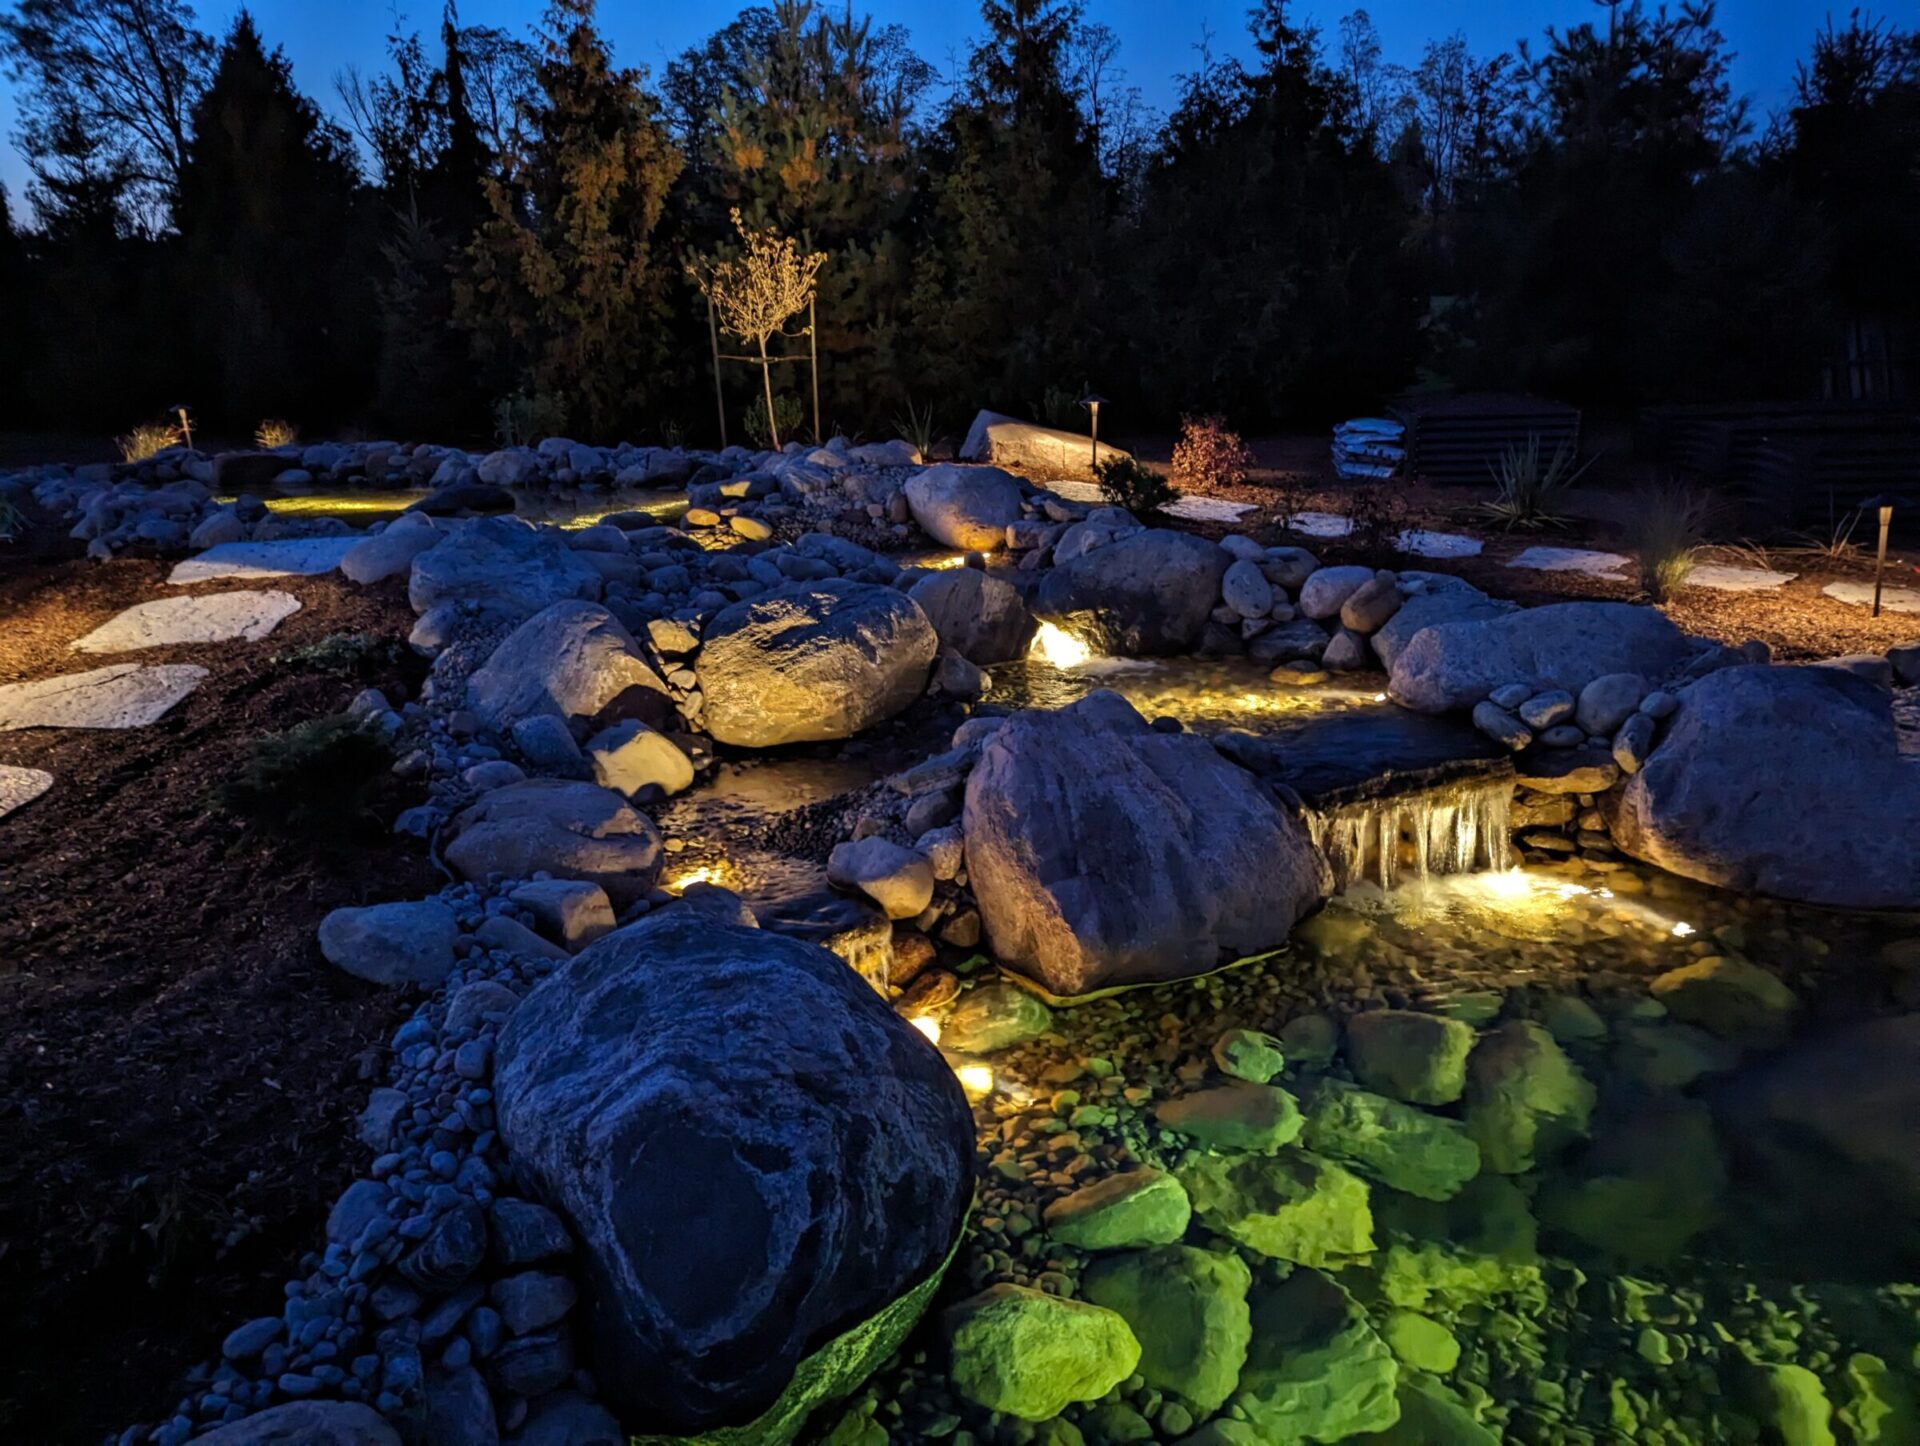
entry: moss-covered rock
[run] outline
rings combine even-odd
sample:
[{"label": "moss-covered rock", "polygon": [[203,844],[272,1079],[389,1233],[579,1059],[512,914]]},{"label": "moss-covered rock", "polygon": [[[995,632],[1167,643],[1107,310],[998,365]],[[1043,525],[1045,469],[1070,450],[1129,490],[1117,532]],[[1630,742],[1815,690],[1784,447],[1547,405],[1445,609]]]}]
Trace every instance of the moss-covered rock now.
[{"label": "moss-covered rock", "polygon": [[1419,1311],[1435,1308],[1464,1309],[1503,1300],[1543,1304],[1545,1296],[1537,1245],[1537,1230],[1526,1195],[1511,1181],[1496,1175],[1481,1175],[1449,1202],[1429,1202],[1402,1195],[1381,1196],[1379,1226],[1392,1240],[1375,1262],[1381,1296],[1394,1306]]},{"label": "moss-covered rock", "polygon": [[1481,1038],[1468,1063],[1465,1097],[1467,1129],[1479,1146],[1485,1168],[1504,1174],[1520,1174],[1557,1155],[1568,1145],[1587,1134],[1595,1099],[1594,1088],[1544,1027],[1530,1021],[1511,1020]]},{"label": "moss-covered rock", "polygon": [[1302,1268],[1277,1285],[1257,1291],[1252,1306],[1254,1337],[1234,1403],[1267,1442],[1280,1443],[1303,1441],[1335,1442],[1385,1429],[1399,1418],[1396,1361],[1356,1303],[1328,1275]]},{"label": "moss-covered rock", "polygon": [[1366,1183],[1336,1163],[1291,1147],[1271,1156],[1201,1157],[1178,1171],[1198,1216],[1209,1229],[1272,1258],[1290,1260],[1304,1265],[1336,1267],[1374,1250],[1373,1221]]},{"label": "moss-covered rock", "polygon": [[1052,1202],[1043,1213],[1047,1231],[1054,1239],[1080,1248],[1094,1250],[1168,1244],[1182,1239],[1192,1212],[1185,1188],[1176,1177],[1149,1166],[1108,1176]]},{"label": "moss-covered rock", "polygon": [[1157,1122],[1210,1148],[1268,1152],[1291,1143],[1299,1135],[1303,1122],[1295,1097],[1277,1086],[1238,1081],[1195,1091],[1155,1107]]},{"label": "moss-covered rock", "polygon": [[1339,1031],[1334,1021],[1322,1013],[1309,1013],[1292,1018],[1281,1028],[1278,1037],[1280,1047],[1287,1060],[1294,1066],[1315,1069],[1323,1068],[1332,1061],[1338,1049]]},{"label": "moss-covered rock", "polygon": [[1204,1414],[1214,1411],[1235,1391],[1248,1347],[1250,1330],[1247,1294],[1252,1279],[1248,1268],[1238,1256],[1179,1245],[1104,1257],[1087,1268],[1081,1288],[1086,1300],[1122,1315],[1140,1343],[1139,1375],[1151,1386],[1176,1394]]},{"label": "moss-covered rock", "polygon": [[1381,1010],[1356,1015],[1347,1021],[1347,1056],[1356,1078],[1369,1090],[1412,1104],[1445,1105],[1460,1099],[1466,1078],[1466,1062],[1476,1040],[1473,1028],[1460,1020],[1408,1010]]},{"label": "moss-covered rock", "polygon": [[1008,983],[991,983],[967,992],[954,1006],[941,1024],[941,1045],[962,1054],[985,1054],[1012,1047],[1043,1034],[1052,1028],[1052,1015],[1047,1005],[1027,991]]},{"label": "moss-covered rock", "polygon": [[1431,1378],[1403,1372],[1397,1391],[1401,1417],[1394,1425],[1368,1439],[1370,1446],[1500,1446],[1500,1436],[1480,1424],[1452,1392]]},{"label": "moss-covered rock", "polygon": [[1305,1147],[1336,1160],[1379,1183],[1426,1199],[1448,1199],[1480,1172],[1480,1150],[1461,1124],[1337,1080],[1328,1079],[1318,1082],[1304,1099],[1305,1125],[1301,1139]]},{"label": "moss-covered rock", "polygon": [[1130,1443],[1149,1443],[1157,1438],[1152,1424],[1139,1411],[1124,1401],[1108,1399],[1093,1407],[1082,1418],[1083,1433],[1097,1442],[1120,1446]]},{"label": "moss-covered rock", "polygon": [[1713,956],[1659,975],[1650,986],[1653,994],[1677,1020],[1698,1025],[1723,1038],[1742,1043],[1769,1045],[1779,1043],[1790,1031],[1800,1003],[1794,993],[1771,972],[1734,956]]},{"label": "moss-covered rock", "polygon": [[1579,1174],[1550,1179],[1541,1190],[1537,1203],[1543,1223],[1638,1266],[1673,1260],[1699,1234],[1719,1219],[1721,1197],[1728,1182],[1710,1112],[1704,1104],[1681,1097],[1658,1097],[1638,1103],[1633,1113],[1608,1125],[1579,1161]]},{"label": "moss-covered rock", "polygon": [[1049,1420],[1071,1403],[1097,1400],[1136,1371],[1141,1347],[1123,1318],[1110,1310],[1015,1285],[998,1284],[950,1308],[946,1316],[952,1383],[966,1398],[987,1409],[1034,1421]]},{"label": "moss-covered rock", "polygon": [[1240,1080],[1264,1084],[1283,1069],[1287,1060],[1278,1040],[1260,1031],[1240,1028],[1226,1030],[1216,1039],[1211,1052],[1216,1067],[1224,1074]]},{"label": "moss-covered rock", "polygon": [[1410,1368],[1442,1375],[1451,1372],[1458,1363],[1461,1347],[1453,1332],[1439,1322],[1413,1311],[1394,1310],[1381,1327],[1381,1335],[1398,1360]]},{"label": "moss-covered rock", "polygon": [[1857,1352],[1848,1358],[1845,1371],[1846,1397],[1837,1414],[1856,1443],[1867,1446],[1920,1446],[1920,1409],[1913,1388],[1876,1355]]}]

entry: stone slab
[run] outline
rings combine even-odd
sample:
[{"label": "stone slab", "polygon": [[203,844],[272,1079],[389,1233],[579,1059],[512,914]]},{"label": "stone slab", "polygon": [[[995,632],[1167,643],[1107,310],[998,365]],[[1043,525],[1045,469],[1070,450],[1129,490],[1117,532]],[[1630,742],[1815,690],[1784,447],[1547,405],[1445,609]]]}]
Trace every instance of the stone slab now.
[{"label": "stone slab", "polygon": [[0,732],[38,727],[125,729],[150,725],[187,696],[208,676],[207,668],[180,664],[147,666],[123,662],[91,671],[0,687]]},{"label": "stone slab", "polygon": [[1506,564],[1510,568],[1555,572],[1573,572],[1599,577],[1612,578],[1630,563],[1630,559],[1620,554],[1583,549],[1535,546],[1526,549]]},{"label": "stone slab", "polygon": [[91,653],[116,653],[161,646],[225,642],[235,640],[256,641],[269,635],[281,621],[300,609],[300,600],[282,591],[236,592],[168,597],[134,605],[72,644],[75,651]]},{"label": "stone slab", "polygon": [[[1870,583],[1837,581],[1821,589],[1824,595],[1850,605],[1871,607],[1874,586]],[[1885,587],[1882,594],[1882,612],[1901,613],[1920,613],[1920,592],[1910,588]]]},{"label": "stone slab", "polygon": [[1399,533],[1395,543],[1396,550],[1413,555],[1431,558],[1465,558],[1479,555],[1485,546],[1481,540],[1467,535],[1419,529],[1410,529]]},{"label": "stone slab", "polygon": [[1352,520],[1344,515],[1321,512],[1308,511],[1292,515],[1287,524],[1290,530],[1301,535],[1328,539],[1344,537],[1352,532]]},{"label": "stone slab", "polygon": [[1167,515],[1193,521],[1231,523],[1248,513],[1256,510],[1252,504],[1240,503],[1224,499],[1186,495],[1163,510]]},{"label": "stone slab", "polygon": [[1776,589],[1793,580],[1798,574],[1779,572],[1761,568],[1726,564],[1697,564],[1689,572],[1685,581],[1686,586],[1733,592],[1767,591]]},{"label": "stone slab", "polygon": [[42,770],[0,764],[0,818],[4,818],[39,797],[50,789],[54,781],[53,775]]},{"label": "stone slab", "polygon": [[364,538],[361,533],[351,535],[220,544],[176,565],[168,580],[171,584],[180,585],[230,578],[319,575],[335,570],[347,552]]}]

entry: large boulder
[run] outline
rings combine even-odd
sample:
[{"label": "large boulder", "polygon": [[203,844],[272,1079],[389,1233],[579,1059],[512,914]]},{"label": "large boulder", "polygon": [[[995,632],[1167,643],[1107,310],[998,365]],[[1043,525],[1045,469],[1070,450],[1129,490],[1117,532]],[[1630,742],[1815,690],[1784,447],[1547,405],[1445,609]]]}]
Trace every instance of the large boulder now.
[{"label": "large boulder", "polygon": [[1005,547],[1007,524],[1021,520],[1023,493],[1016,477],[994,466],[964,466],[948,463],[924,469],[905,483],[905,495],[914,520],[923,530],[945,546],[971,551],[992,551]]},{"label": "large boulder", "polygon": [[1036,615],[1089,639],[1108,652],[1128,655],[1185,653],[1194,649],[1219,597],[1222,579],[1232,557],[1203,538],[1164,529],[1136,529],[1047,573],[1031,603]]},{"label": "large boulder", "polygon": [[597,598],[602,584],[601,573],[560,539],[509,516],[476,519],[453,526],[437,544],[413,558],[408,599],[417,614],[444,600],[467,601],[508,617],[527,617],[564,598]]},{"label": "large boulder", "polygon": [[912,599],[893,589],[870,584],[830,580],[788,585],[723,610],[708,627],[696,667],[707,730],[720,742],[752,747],[848,738],[902,710],[921,694],[940,644],[933,626]]},{"label": "large boulder", "polygon": [[467,703],[487,724],[503,733],[522,718],[538,714],[591,718],[632,688],[653,696],[644,700],[658,723],[674,711],[665,683],[645,660],[639,644],[611,612],[596,603],[571,598],[544,608],[509,634],[467,682]]},{"label": "large boulder", "polygon": [[[957,454],[962,460],[993,463],[1036,478],[1091,478],[1094,455],[1090,435],[1043,426],[984,409],[977,414]],[[1098,461],[1105,462],[1131,455],[1103,441],[1099,446]]]},{"label": "large boulder", "polygon": [[365,586],[408,571],[416,556],[439,543],[443,535],[428,518],[420,514],[405,514],[380,532],[369,534],[347,551],[340,562],[340,571],[350,580]]},{"label": "large boulder", "polygon": [[483,883],[490,874],[525,880],[538,871],[600,884],[616,908],[623,909],[651,891],[662,864],[662,838],[651,820],[631,807],[619,794],[590,783],[533,779],[491,790],[453,819],[453,839],[445,848],[446,862],[464,878]]},{"label": "large boulder", "polygon": [[1299,819],[1281,807],[1254,777],[1225,759],[1202,737],[1153,731],[1125,700],[1103,689],[1062,710],[1016,714],[988,740],[966,786],[963,827],[970,878],[995,955],[1061,997],[1202,973],[1226,959],[1280,945],[1295,922],[1316,908],[1332,888],[1329,868]]},{"label": "large boulder", "polygon": [[1036,624],[1014,586],[977,568],[965,567],[933,571],[914,584],[907,595],[926,613],[943,646],[982,667],[1023,657]]},{"label": "large boulder", "polygon": [[847,1391],[897,1346],[928,1298],[961,1232],[972,1196],[973,1122],[963,1092],[939,1054],[840,959],[815,945],[674,910],[603,938],[525,998],[501,1036],[495,1079],[500,1132],[516,1171],[570,1222],[581,1244],[599,1382],[624,1415],[679,1434],[760,1422],[751,1440],[787,1441],[810,1405]]},{"label": "large boulder", "polygon": [[1524,683],[1536,693],[1560,688],[1577,695],[1589,682],[1606,674],[1631,672],[1656,679],[1689,662],[1699,646],[1656,609],[1623,603],[1578,602],[1550,605],[1497,616],[1434,623],[1415,633],[1392,661],[1389,691],[1397,702],[1421,712],[1437,713],[1470,708],[1504,685]]},{"label": "large boulder", "polygon": [[1391,671],[1402,651],[1420,632],[1443,623],[1482,621],[1500,617],[1515,611],[1514,603],[1496,600],[1463,580],[1448,574],[1402,574],[1401,584],[1408,597],[1401,607],[1371,638],[1372,647],[1384,667]]},{"label": "large boulder", "polygon": [[309,1400],[288,1402],[219,1427],[196,1439],[217,1446],[400,1446],[402,1438],[373,1408],[358,1402]]},{"label": "large boulder", "polygon": [[1608,801],[1612,835],[1624,852],[1677,874],[1721,887],[1832,907],[1911,908],[1920,903],[1920,760],[1899,753],[1888,692],[1837,668],[1746,665],[1714,672],[1687,687],[1668,730],[1644,764]]}]

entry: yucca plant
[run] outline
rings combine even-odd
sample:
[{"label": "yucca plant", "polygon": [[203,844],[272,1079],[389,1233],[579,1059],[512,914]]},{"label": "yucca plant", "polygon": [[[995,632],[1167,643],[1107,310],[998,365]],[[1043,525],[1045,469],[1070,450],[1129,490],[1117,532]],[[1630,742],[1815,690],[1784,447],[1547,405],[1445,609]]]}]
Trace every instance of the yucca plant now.
[{"label": "yucca plant", "polygon": [[11,542],[23,536],[28,528],[26,513],[17,505],[8,499],[0,498],[0,540]]},{"label": "yucca plant", "polygon": [[298,439],[299,433],[298,427],[282,419],[264,419],[257,427],[253,438],[258,449],[268,451],[291,445]]},{"label": "yucca plant", "polygon": [[923,458],[930,455],[936,440],[933,405],[930,401],[923,410],[918,408],[909,399],[905,415],[895,416],[894,425],[897,435],[908,441],[919,451]]},{"label": "yucca plant", "polygon": [[174,423],[148,423],[135,426],[129,433],[116,439],[123,461],[129,463],[140,462],[181,443],[181,430]]},{"label": "yucca plant", "polygon": [[1710,507],[1706,498],[1691,489],[1676,485],[1645,488],[1638,494],[1629,532],[1629,541],[1644,592],[1656,603],[1666,602],[1678,592],[1698,562]]},{"label": "yucca plant", "polygon": [[1565,441],[1543,462],[1540,435],[1533,433],[1524,446],[1509,446],[1492,472],[1499,492],[1495,500],[1480,505],[1475,511],[1507,529],[1563,528],[1568,519],[1554,507],[1555,500],[1571,489],[1593,464],[1593,459],[1578,465],[1575,444]]}]

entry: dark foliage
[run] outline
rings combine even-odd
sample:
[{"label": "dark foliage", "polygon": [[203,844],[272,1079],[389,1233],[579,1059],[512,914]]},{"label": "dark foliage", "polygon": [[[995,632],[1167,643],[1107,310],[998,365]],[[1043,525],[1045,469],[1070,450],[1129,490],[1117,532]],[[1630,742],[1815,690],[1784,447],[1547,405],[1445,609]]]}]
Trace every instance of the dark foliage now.
[{"label": "dark foliage", "polygon": [[345,715],[330,715],[255,740],[234,776],[217,787],[213,796],[216,807],[268,832],[303,838],[324,847],[344,845],[379,828],[372,804],[391,766],[394,754],[384,737],[362,721]]}]

